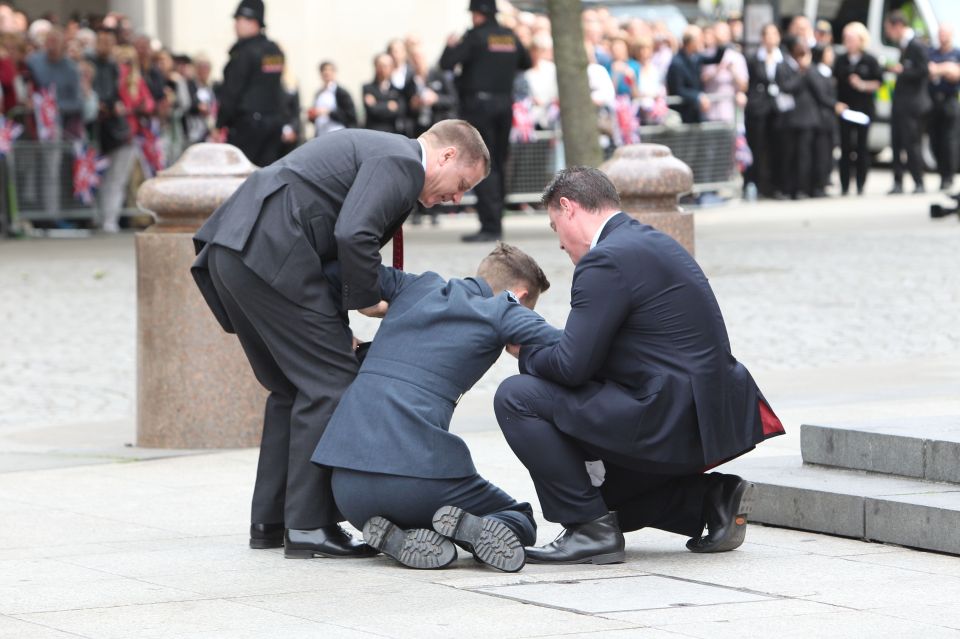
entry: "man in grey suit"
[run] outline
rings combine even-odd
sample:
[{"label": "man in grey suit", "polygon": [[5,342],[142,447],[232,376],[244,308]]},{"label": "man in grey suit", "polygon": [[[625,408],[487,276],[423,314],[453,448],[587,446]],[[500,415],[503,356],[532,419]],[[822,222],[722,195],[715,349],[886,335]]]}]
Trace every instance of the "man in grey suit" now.
[{"label": "man in grey suit", "polygon": [[[380,249],[396,232],[418,200],[428,207],[443,201],[457,202],[489,172],[490,156],[476,129],[464,121],[448,120],[437,124],[416,140],[393,134],[349,129],[316,138],[268,167],[255,171],[194,236],[198,257],[191,270],[211,310],[226,331],[236,333],[258,380],[269,390],[252,508],[250,545],[254,548],[285,547],[286,557],[370,555],[373,550],[351,538],[337,523],[342,520],[330,492],[329,471],[311,464],[309,459],[340,397],[357,372],[349,328],[341,316],[339,308],[375,315],[385,312],[379,284]],[[333,291],[323,272],[323,264],[338,259],[343,283],[340,291]]]},{"label": "man in grey suit", "polygon": [[381,267],[381,295],[390,306],[355,380],[341,399],[312,459],[333,468],[333,491],[338,506],[351,523],[362,530],[369,545],[413,568],[441,568],[457,558],[453,540],[473,553],[478,560],[503,571],[517,571],[525,564],[523,546],[535,543],[536,529],[530,504],[519,503],[477,473],[465,442],[447,430],[459,399],[491,367],[507,343],[553,344],[561,334],[532,310],[539,296],[550,284],[534,260],[514,247],[501,245],[482,261],[475,278],[445,280],[435,273],[413,275]]}]

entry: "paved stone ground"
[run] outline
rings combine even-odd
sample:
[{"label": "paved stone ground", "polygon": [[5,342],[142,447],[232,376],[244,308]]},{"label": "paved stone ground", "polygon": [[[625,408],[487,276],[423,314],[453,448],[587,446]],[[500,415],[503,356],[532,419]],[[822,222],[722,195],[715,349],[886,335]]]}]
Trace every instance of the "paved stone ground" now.
[{"label": "paved stone ground", "polygon": [[[144,463],[108,463],[177,454],[125,446],[132,441],[135,379],[133,238],[125,237],[0,242],[0,512],[0,637],[302,637],[563,636],[615,637],[838,636],[849,637],[960,636],[960,561],[951,557],[806,533],[753,526],[742,550],[721,556],[699,557],[683,551],[682,539],[650,530],[628,535],[628,563],[613,567],[529,567],[517,575],[496,574],[461,558],[454,571],[418,572],[398,569],[382,558],[363,561],[285,561],[277,551],[248,551],[244,534],[256,457],[252,450],[181,456]],[[729,206],[697,213],[698,259],[711,279],[728,322],[735,354],[749,367],[791,432],[758,448],[757,455],[799,451],[798,424],[859,418],[960,414],[960,223],[927,219],[928,197],[885,198],[875,193],[861,199]],[[483,473],[519,498],[536,502],[529,479],[504,444],[490,413],[490,399],[499,380],[516,370],[506,356],[459,406],[453,429],[464,434]],[[471,219],[444,219],[441,228],[410,229],[407,267],[457,275],[471,272],[488,247],[462,246],[455,236],[474,227]],[[538,257],[554,285],[539,309],[552,322],[563,324],[572,268],[540,216],[508,219],[508,238]],[[376,325],[359,317],[354,330],[370,337]],[[540,543],[550,540],[558,529],[545,523],[540,529]],[[881,174],[872,182],[877,192],[887,183]]]}]

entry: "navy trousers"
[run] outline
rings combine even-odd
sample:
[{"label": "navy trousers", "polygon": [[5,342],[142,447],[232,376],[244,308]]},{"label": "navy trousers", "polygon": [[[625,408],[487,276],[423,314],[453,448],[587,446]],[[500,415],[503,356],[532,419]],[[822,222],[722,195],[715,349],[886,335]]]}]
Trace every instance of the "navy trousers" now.
[{"label": "navy trousers", "polygon": [[[618,511],[621,528],[624,532],[650,527],[694,537],[700,535],[704,528],[703,505],[707,493],[718,478],[691,469],[639,462],[632,467],[612,463],[601,450],[592,450],[587,444],[560,431],[554,423],[554,411],[561,395],[569,391],[560,385],[529,375],[517,375],[504,381],[498,389],[494,403],[496,416],[506,439],[516,455],[529,470],[546,520],[568,525],[589,522],[612,511]],[[584,461],[603,460],[607,475],[601,487],[592,487]]]},{"label": "navy trousers", "polygon": [[508,526],[526,547],[536,542],[536,525],[530,504],[518,502],[503,491],[478,475],[464,478],[432,479],[364,472],[334,467],[332,479],[333,494],[340,511],[354,527],[361,529],[367,520],[375,516],[382,516],[404,529],[423,528],[432,529],[432,516],[441,507],[447,505],[457,506],[474,515],[496,519]]}]

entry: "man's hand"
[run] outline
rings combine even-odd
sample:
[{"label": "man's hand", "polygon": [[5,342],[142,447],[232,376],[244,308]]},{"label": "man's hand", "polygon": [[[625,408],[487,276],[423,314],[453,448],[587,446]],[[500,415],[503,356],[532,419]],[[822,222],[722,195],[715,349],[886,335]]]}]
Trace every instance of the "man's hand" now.
[{"label": "man's hand", "polygon": [[705,113],[710,109],[711,103],[709,99],[706,94],[701,93],[698,98],[700,110]]},{"label": "man's hand", "polygon": [[368,308],[359,309],[358,312],[368,317],[375,318],[383,318],[387,312],[388,308],[388,302],[382,300],[377,304]]},{"label": "man's hand", "polygon": [[359,347],[360,345],[364,343],[364,342],[355,337],[356,336],[352,337],[352,348],[355,352]]},{"label": "man's hand", "polygon": [[457,33],[453,33],[448,36],[446,44],[447,47],[455,47],[460,43],[460,37]]},{"label": "man's hand", "polygon": [[521,347],[521,345],[512,344],[508,344],[506,347],[506,352],[515,358],[519,359],[519,355]]}]

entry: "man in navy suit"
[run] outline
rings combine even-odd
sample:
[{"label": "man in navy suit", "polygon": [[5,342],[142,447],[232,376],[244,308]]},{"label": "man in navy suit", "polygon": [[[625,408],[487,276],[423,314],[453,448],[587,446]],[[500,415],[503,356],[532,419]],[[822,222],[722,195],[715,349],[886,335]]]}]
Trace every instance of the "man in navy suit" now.
[{"label": "man in navy suit", "polygon": [[562,247],[575,263],[570,312],[561,340],[554,345],[523,345],[509,348],[518,355],[521,374],[504,380],[495,397],[495,414],[509,444],[530,472],[546,519],[564,524],[565,532],[548,546],[527,549],[527,561],[539,563],[612,563],[624,560],[624,532],[650,526],[689,536],[688,548],[695,552],[716,552],[735,549],[743,542],[752,485],[735,475],[704,474],[704,470],[746,452],[768,436],[784,432],[747,370],[733,357],[721,312],[707,279],[692,257],[674,239],[621,213],[618,192],[602,171],[574,166],[557,173],[542,198]]},{"label": "man in navy suit", "polygon": [[514,247],[501,244],[481,262],[476,277],[446,281],[432,271],[416,276],[382,266],[380,270],[381,296],[390,307],[363,361],[359,374],[342,398],[316,448],[312,461],[333,468],[332,489],[338,508],[355,527],[362,528],[368,544],[412,568],[441,568],[456,559],[455,541],[472,552],[477,559],[500,570],[517,571],[524,565],[524,546],[536,543],[536,528],[530,504],[519,503],[477,473],[465,442],[448,431],[457,402],[499,358],[506,343],[555,344],[561,333],[532,311],[540,294],[548,290],[549,282],[534,260]]}]

